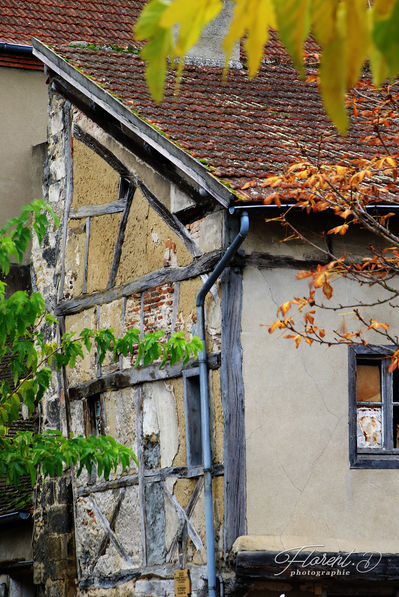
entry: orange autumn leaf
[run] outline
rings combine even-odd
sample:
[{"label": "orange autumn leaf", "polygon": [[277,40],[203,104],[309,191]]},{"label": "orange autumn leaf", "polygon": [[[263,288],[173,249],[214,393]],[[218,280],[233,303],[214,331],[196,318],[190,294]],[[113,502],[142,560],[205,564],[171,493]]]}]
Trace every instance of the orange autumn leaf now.
[{"label": "orange autumn leaf", "polygon": [[388,330],[389,328],[389,324],[378,322],[377,320],[373,319],[372,319],[368,328],[369,329],[375,329],[377,330],[381,328],[385,330]]},{"label": "orange autumn leaf", "polygon": [[323,285],[323,292],[325,296],[329,299],[331,299],[333,292],[332,286],[329,283],[326,279]]},{"label": "orange autumn leaf", "polygon": [[282,312],[280,313],[284,316],[290,310],[292,303],[292,301],[288,301],[284,303],[283,303],[278,309],[277,313]]},{"label": "orange autumn leaf", "polygon": [[338,226],[337,226],[333,228],[328,231],[328,234],[335,234],[344,235],[348,229],[349,225],[345,223],[345,224]]},{"label": "orange autumn leaf", "polygon": [[309,277],[310,277],[313,275],[312,272],[305,270],[300,270],[296,275],[297,280],[302,279]]},{"label": "orange autumn leaf", "polygon": [[269,328],[268,331],[270,334],[274,332],[274,331],[278,329],[282,329],[286,327],[286,323],[280,320],[276,320]]}]

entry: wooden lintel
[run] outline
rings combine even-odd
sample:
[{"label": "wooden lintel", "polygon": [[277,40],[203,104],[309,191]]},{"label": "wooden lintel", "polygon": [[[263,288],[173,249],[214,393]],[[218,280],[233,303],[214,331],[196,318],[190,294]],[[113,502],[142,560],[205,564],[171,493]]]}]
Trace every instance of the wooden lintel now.
[{"label": "wooden lintel", "polygon": [[399,554],[363,553],[308,551],[300,551],[299,547],[296,551],[241,551],[237,553],[235,565],[237,576],[244,579],[272,580],[276,581],[330,583],[328,582],[341,583],[355,581],[371,582],[392,581],[399,581]]},{"label": "wooden lintel", "polygon": [[[194,479],[203,476],[203,466],[189,467],[181,467],[168,467],[161,469],[156,469],[146,470],[143,476],[143,480],[150,483],[163,481],[170,477],[185,479]],[[78,487],[76,491],[77,497],[85,497],[95,493],[99,493],[110,490],[131,486],[138,485],[139,481],[139,474],[123,475],[118,479],[106,481],[90,486]],[[224,467],[222,463],[218,463],[212,466],[212,477],[222,476],[224,473]]]},{"label": "wooden lintel", "polygon": [[244,265],[252,265],[262,269],[272,269],[281,268],[296,269],[300,270],[305,269],[315,269],[318,264],[325,264],[329,261],[322,258],[320,260],[300,259],[288,256],[284,256],[265,253],[255,252],[243,258]]},{"label": "wooden lintel", "polygon": [[118,287],[81,296],[58,304],[56,311],[56,315],[68,315],[77,313],[94,306],[108,303],[126,296],[130,296],[167,283],[172,283],[189,279],[202,275],[211,271],[219,260],[223,253],[222,251],[216,250],[196,259],[186,267],[162,268],[126,284]]},{"label": "wooden lintel", "polygon": [[125,211],[126,202],[123,200],[116,201],[98,205],[90,205],[81,207],[76,210],[70,210],[69,217],[72,219],[77,219],[84,218],[92,216],[98,216],[121,212]]},{"label": "wooden lintel", "polygon": [[90,587],[96,587],[104,589],[116,587],[127,581],[140,577],[146,578],[173,579],[174,570],[176,569],[176,563],[174,562],[170,564],[151,566],[142,566],[138,568],[123,569],[125,570],[106,576],[97,576],[91,575],[86,578],[82,578],[79,582],[79,588],[86,589]]},{"label": "wooden lintel", "polygon": [[[167,365],[161,369],[158,362],[143,368],[131,368],[114,372],[108,375],[73,386],[69,390],[69,396],[70,400],[77,400],[84,399],[92,395],[104,392],[110,390],[117,390],[148,382],[170,379],[182,376],[182,371],[196,366],[197,361],[192,359],[184,366],[180,363],[173,365]],[[216,369],[220,367],[220,353],[213,353],[208,356],[208,367],[211,369]]]}]

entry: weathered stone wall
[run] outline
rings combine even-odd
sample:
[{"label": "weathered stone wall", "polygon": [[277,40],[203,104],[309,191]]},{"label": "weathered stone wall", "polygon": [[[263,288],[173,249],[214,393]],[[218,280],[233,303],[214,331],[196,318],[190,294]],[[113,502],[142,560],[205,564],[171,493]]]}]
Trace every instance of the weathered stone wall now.
[{"label": "weathered stone wall", "polygon": [[[77,574],[74,541],[74,530],[72,488],[70,473],[66,473],[61,479],[47,481],[42,485],[39,481],[36,492],[36,505],[33,540],[34,582],[38,587],[38,596],[69,597],[76,594],[77,587],[76,580]],[[54,95],[50,106],[48,132],[48,154],[44,177],[44,195],[62,222],[64,202],[68,192],[66,175],[70,158],[69,117],[70,104],[63,99]],[[59,269],[62,238],[62,223],[60,228],[50,227],[45,237],[43,246],[39,247],[35,238],[32,245],[33,274],[32,287],[44,295],[49,311],[54,313],[57,302],[57,292],[60,275]],[[66,434],[66,417],[64,393],[60,375],[55,375],[52,385],[41,403],[41,427],[61,430]],[[57,339],[58,332],[54,330],[45,332]]]},{"label": "weathered stone wall", "polygon": [[33,575],[34,582],[37,586],[37,593],[39,597],[71,597],[77,593],[77,577],[75,551],[72,487],[70,474],[66,473],[61,479],[53,480],[48,480],[43,484],[38,483],[36,490],[36,506],[34,518],[33,553],[34,564]]},{"label": "weathered stone wall", "polygon": [[[133,463],[128,470],[112,472],[109,481],[84,473],[73,481],[74,500],[66,502],[52,502],[45,484],[36,520],[35,537],[38,564],[34,580],[46,591],[62,591],[57,571],[69,564],[62,590],[71,592],[72,560],[72,504],[75,512],[74,529],[76,544],[78,593],[82,595],[173,595],[173,571],[182,566],[190,568],[193,595],[200,595],[205,585],[206,569],[203,482],[200,468],[192,470],[187,467],[183,381],[178,373],[160,380],[155,367],[152,379],[118,387],[122,372],[134,376],[135,355],[112,362],[108,357],[100,367],[93,352],[65,374],[74,398],[70,405],[71,429],[75,434],[87,433],[90,423],[90,400],[97,400],[104,431],[134,450],[140,462],[138,471]],[[167,335],[174,331],[184,331],[187,338],[196,333],[195,297],[205,278],[189,274],[178,281],[165,279],[162,283],[144,282],[152,272],[183,270],[201,255],[222,248],[222,236],[211,233],[221,220],[219,214],[209,214],[186,228],[173,219],[173,210],[190,203],[190,199],[155,170],[131,153],[55,93],[51,93],[46,196],[61,219],[60,229],[48,232],[42,260],[40,248],[34,245],[33,250],[37,286],[44,294],[50,307],[65,316],[65,330],[78,332],[84,327],[99,328],[111,327],[118,335],[133,327],[142,332],[163,330]],[[223,469],[223,420],[219,373],[210,371],[213,462],[220,475]],[[220,353],[220,290],[215,286],[206,301],[208,351]],[[59,378],[50,395],[43,401],[44,423],[65,430],[65,404]],[[218,548],[222,551],[223,503],[223,475],[214,479],[215,522]],[[87,134],[124,164],[124,181],[107,161],[106,152],[101,155],[81,139]],[[68,528],[53,530],[53,508],[64,508]],[[56,543],[47,566],[40,554]],[[126,192],[126,171],[131,173],[131,205]],[[129,292],[131,283],[139,279],[142,290]],[[73,135],[77,124],[80,132],[79,140]],[[69,546],[67,558],[60,544]],[[115,380],[104,390],[105,379]],[[164,210],[168,210],[168,223],[163,219]],[[142,182],[150,193],[138,187]]]}]

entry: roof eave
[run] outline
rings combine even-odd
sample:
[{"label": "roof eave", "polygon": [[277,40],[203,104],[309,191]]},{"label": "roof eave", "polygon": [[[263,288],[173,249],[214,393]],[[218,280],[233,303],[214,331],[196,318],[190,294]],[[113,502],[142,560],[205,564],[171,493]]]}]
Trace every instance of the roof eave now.
[{"label": "roof eave", "polygon": [[201,163],[160,133],[147,122],[132,112],[120,101],[57,54],[47,46],[34,38],[33,43],[33,54],[68,83],[74,87],[89,99],[108,112],[131,131],[142,139],[151,147],[165,157],[225,207],[229,206],[236,198],[230,190],[221,182],[213,176],[209,172]]}]

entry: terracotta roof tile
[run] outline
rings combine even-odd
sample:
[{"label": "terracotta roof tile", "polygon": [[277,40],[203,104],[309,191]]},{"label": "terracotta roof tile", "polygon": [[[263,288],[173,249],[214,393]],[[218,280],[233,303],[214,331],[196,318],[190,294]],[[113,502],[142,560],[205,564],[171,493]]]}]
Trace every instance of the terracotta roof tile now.
[{"label": "terracotta roof tile", "polygon": [[[17,512],[28,512],[32,510],[32,498],[33,490],[31,484],[30,477],[24,475],[20,480],[17,488],[6,483],[5,478],[0,477],[0,516]],[[30,431],[37,432],[38,424],[37,418],[31,418],[26,420],[21,419],[12,424],[9,431],[9,436],[14,436],[17,431]]]},{"label": "terracotta roof tile", "polygon": [[[155,105],[149,96],[143,74],[143,64],[139,56],[133,53],[56,46],[55,51],[118,97],[126,106],[163,131],[167,137],[207,165],[214,175],[227,182],[243,196],[259,199],[263,191],[259,185],[267,175],[281,169],[283,164],[292,161],[297,143],[305,143],[308,151],[314,154],[318,151],[321,134],[326,139],[323,145],[324,156],[343,157],[344,153],[355,154],[359,149],[357,138],[365,131],[356,130],[346,139],[339,138],[325,115],[316,85],[302,82],[279,47],[265,60],[258,77],[248,82],[246,70],[231,69],[227,83],[222,82],[220,69],[201,66],[186,66],[179,97],[174,99],[174,73],[169,74],[165,99],[161,105]],[[239,189],[250,180],[255,180],[256,186],[244,192]]]},{"label": "terracotta roof tile", "polygon": [[144,4],[146,0],[0,0],[0,42],[11,43],[30,46],[32,37],[36,37],[45,43],[66,43],[79,40],[98,43],[111,43],[124,47],[132,45],[132,26]]}]

